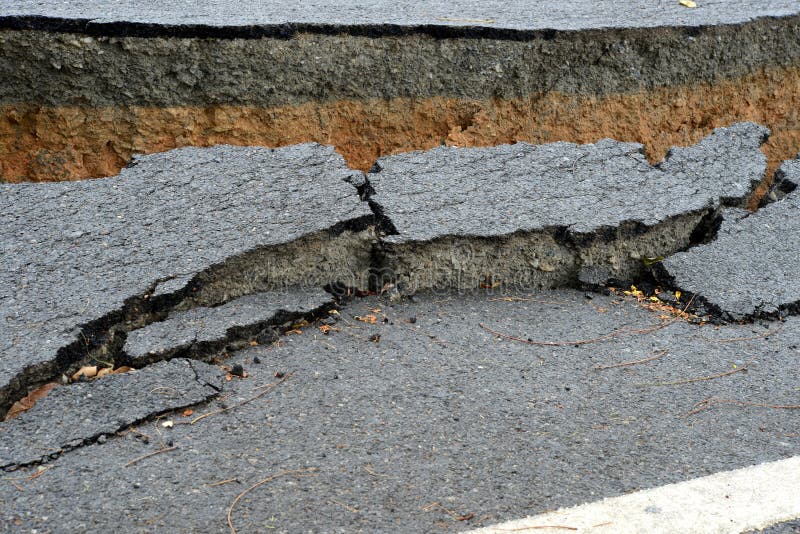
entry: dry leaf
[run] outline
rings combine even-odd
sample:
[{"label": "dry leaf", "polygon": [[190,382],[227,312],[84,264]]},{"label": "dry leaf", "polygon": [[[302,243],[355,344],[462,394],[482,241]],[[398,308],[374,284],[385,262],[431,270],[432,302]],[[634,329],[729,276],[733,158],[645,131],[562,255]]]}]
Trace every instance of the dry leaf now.
[{"label": "dry leaf", "polygon": [[5,420],[6,422],[18,416],[22,413],[31,409],[37,401],[45,397],[52,389],[58,385],[55,381],[44,385],[32,391],[25,397],[14,403],[6,415]]},{"label": "dry leaf", "polygon": [[112,374],[120,374],[129,372],[130,371],[134,369],[128,366],[120,366],[120,367],[112,371]]},{"label": "dry leaf", "polygon": [[194,413],[192,409],[188,408],[184,410],[182,414],[184,417],[188,417],[192,415]]},{"label": "dry leaf", "polygon": [[102,368],[97,372],[97,377],[100,378],[107,375],[112,373],[112,369],[110,368]]},{"label": "dry leaf", "polygon": [[371,324],[373,324],[377,323],[377,318],[375,315],[369,314],[371,315],[361,316],[355,316],[354,318],[359,321]]},{"label": "dry leaf", "polygon": [[689,8],[695,8],[696,6],[696,2],[692,0],[679,0],[679,3],[683,6]]},{"label": "dry leaf", "polygon": [[77,372],[72,375],[72,381],[77,381],[82,375],[88,378],[92,378],[96,376],[98,372],[98,366],[86,366],[80,368]]},{"label": "dry leaf", "polygon": [[260,345],[259,344],[257,341],[253,340],[252,340],[247,344],[252,347]]}]

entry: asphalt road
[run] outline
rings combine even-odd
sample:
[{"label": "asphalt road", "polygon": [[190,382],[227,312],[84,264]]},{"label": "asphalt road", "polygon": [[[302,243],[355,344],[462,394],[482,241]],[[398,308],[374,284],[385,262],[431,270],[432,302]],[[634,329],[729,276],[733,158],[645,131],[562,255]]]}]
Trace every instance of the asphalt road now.
[{"label": "asphalt road", "polygon": [[[228,509],[241,492],[266,479],[236,502],[230,517],[238,532],[456,531],[800,454],[800,420],[795,410],[708,401],[718,399],[773,406],[797,404],[800,397],[796,378],[800,369],[800,320],[716,327],[664,320],[631,297],[556,291],[506,294],[425,294],[397,303],[374,297],[357,300],[330,317],[328,334],[315,323],[283,338],[278,346],[257,346],[235,353],[225,364],[241,363],[249,377],[227,380],[216,401],[196,406],[190,417],[174,411],[108,439],[75,449],[44,465],[43,473],[32,467],[9,473],[0,488],[0,523],[18,531],[220,531],[226,528]],[[501,338],[483,327],[529,342]]]},{"label": "asphalt road", "polygon": [[253,0],[215,0],[200,2],[192,0],[178,0],[165,4],[157,0],[142,1],[122,0],[65,1],[44,3],[32,0],[8,0],[3,4],[0,16],[12,19],[22,17],[44,17],[67,20],[89,20],[97,24],[122,22],[161,26],[182,26],[199,25],[213,27],[304,25],[322,25],[340,27],[384,27],[447,26],[526,30],[556,29],[561,30],[670,26],[696,26],[739,23],[765,16],[783,16],[797,14],[800,6],[793,0],[702,0],[692,9],[684,7],[676,0],[596,0],[528,2],[522,0],[506,1],[476,1],[472,0],[415,2],[411,0],[389,1],[318,1],[301,5],[285,0],[275,1]]}]

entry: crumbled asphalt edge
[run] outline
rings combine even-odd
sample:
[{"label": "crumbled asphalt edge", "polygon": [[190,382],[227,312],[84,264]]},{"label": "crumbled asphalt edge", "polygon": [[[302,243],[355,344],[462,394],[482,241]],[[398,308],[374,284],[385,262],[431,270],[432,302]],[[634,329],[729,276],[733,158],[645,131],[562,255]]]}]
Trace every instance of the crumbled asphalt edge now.
[{"label": "crumbled asphalt edge", "polygon": [[[795,37],[800,16],[792,15],[774,18],[766,17],[735,24],[713,24],[708,26],[525,31],[443,25],[403,27],[388,25],[298,25],[201,27],[185,25],[114,23],[40,17],[0,17],[0,58],[0,104],[36,102],[40,106],[74,105],[77,101],[92,106],[142,105],[146,106],[227,105],[277,106],[350,99],[421,98],[446,95],[465,99],[516,98],[556,91],[572,94],[619,94],[694,83],[710,83],[751,74],[758,69],[791,67],[800,63],[800,44]],[[420,78],[419,72],[430,73],[435,84]],[[391,69],[394,83],[387,84],[384,73]]]},{"label": "crumbled asphalt edge", "polygon": [[[650,267],[641,264],[621,278],[585,262],[581,254],[589,245],[600,243],[612,244],[625,238],[643,236],[650,232],[656,233],[661,228],[692,226],[682,230],[687,239],[672,250],[663,251],[664,257],[714,240],[722,222],[722,213],[729,209],[743,208],[750,194],[763,177],[763,171],[751,179],[749,189],[736,196],[721,196],[702,209],[689,211],[666,217],[655,224],[648,225],[636,220],[621,220],[614,226],[599,226],[590,232],[576,231],[569,226],[548,226],[531,231],[514,230],[511,234],[481,236],[438,234],[422,239],[404,237],[398,231],[369,178],[380,174],[383,170],[380,159],[364,178],[352,183],[356,186],[362,199],[368,202],[375,215],[383,235],[400,237],[402,245],[418,250],[441,243],[445,246],[450,238],[458,240],[454,246],[470,243],[478,245],[492,243],[499,239],[516,238],[526,239],[530,236],[542,236],[569,251],[578,267],[543,288],[570,287],[592,290],[602,290],[610,285],[625,286],[642,282],[651,285],[655,283]],[[761,127],[754,131],[752,124],[742,123],[727,128],[721,128],[691,147],[670,150],[663,161],[651,168],[668,172],[674,166],[679,174],[704,165],[696,160],[693,149],[707,142],[716,134],[751,130],[759,133],[758,145],[763,145],[769,137],[769,131]],[[383,238],[375,242],[373,270],[370,289],[378,292],[387,287],[399,288],[403,292],[402,269],[395,265],[387,251],[393,245]],[[423,289],[435,289],[429,285],[412,284],[413,288],[408,293]],[[489,153],[493,149],[454,149]],[[704,311],[699,302],[690,309]],[[404,255],[402,249],[393,253],[397,258]],[[761,152],[762,166],[767,167]],[[643,153],[643,148],[639,147],[638,152]]]},{"label": "crumbled asphalt edge", "polygon": [[[115,366],[124,365],[124,358],[121,351],[127,332],[166,318],[172,310],[183,310],[198,306],[216,305],[258,289],[243,285],[243,289],[227,287],[243,272],[242,267],[256,261],[265,254],[302,245],[308,239],[321,239],[326,243],[333,243],[347,232],[358,240],[372,234],[374,219],[367,208],[364,214],[350,219],[340,220],[314,234],[303,235],[291,241],[274,245],[257,246],[226,257],[221,262],[209,264],[205,269],[193,272],[191,276],[180,278],[179,284],[170,286],[173,276],[158,279],[150,283],[142,293],[125,299],[119,307],[85,323],[71,325],[68,332],[58,332],[56,341],[59,348],[53,352],[53,358],[27,365],[14,375],[0,391],[0,418],[4,417],[12,404],[43,384],[63,379],[64,375],[86,363],[92,364],[96,361],[107,361],[115,356],[121,357]],[[277,150],[301,151],[305,149],[316,150],[313,145],[307,144]],[[346,183],[345,177],[359,171],[349,171],[338,178]],[[138,166],[141,160],[135,157],[130,167]],[[161,156],[141,156],[142,161]],[[293,281],[283,282],[284,288],[292,286]],[[332,151],[331,147],[318,147],[324,151]],[[339,243],[343,250],[348,250],[348,245]],[[364,248],[364,255],[369,253],[368,243]],[[332,292],[335,299],[343,297]],[[312,320],[314,314],[306,314]],[[227,147],[215,147],[223,150]]]},{"label": "crumbled asphalt edge", "polygon": [[[712,297],[705,295],[695,287],[685,287],[670,269],[669,263],[680,259],[684,254],[669,259],[666,265],[660,262],[652,267],[652,273],[656,282],[681,291],[694,301],[695,306],[708,311],[717,322],[748,322],[760,319],[773,320],[780,320],[784,317],[800,313],[800,300],[791,300],[779,303],[772,303],[761,300],[759,304],[748,310],[733,309],[720,304]],[[733,208],[724,210],[719,228],[728,223],[732,232],[741,221],[746,226],[750,217],[758,219],[765,216],[771,211],[780,209],[782,201],[798,203],[796,197],[800,192],[796,191],[800,181],[800,159],[785,161],[775,173],[775,180],[766,198],[767,202],[761,204],[759,211],[754,213]],[[701,244],[713,247],[717,242],[712,240]],[[790,239],[798,237],[790,234],[785,237]],[[733,290],[737,284],[732,281]],[[778,231],[774,225],[769,225]]]},{"label": "crumbled asphalt edge", "polygon": [[[25,368],[12,382],[6,390],[6,401],[0,408],[0,417],[4,417],[11,405],[32,390],[49,382],[61,380],[73,369],[100,360],[112,359],[117,367],[133,364],[123,350],[128,333],[167,319],[171,311],[190,309],[197,307],[192,298],[202,285],[196,280],[208,276],[208,270],[197,274],[189,284],[177,291],[154,296],[153,292],[164,280],[154,281],[146,293],[126,300],[122,308],[88,323],[77,326],[78,333],[74,341],[60,348],[53,360]],[[283,310],[266,321],[230,329],[225,339],[217,342],[203,343],[136,361],[137,365],[148,365],[160,361],[175,358],[189,358],[201,360],[208,360],[230,345],[234,348],[262,333],[275,337],[286,331],[292,324],[304,319],[311,322],[325,315],[339,304],[346,301],[347,297],[336,290],[336,286],[325,286],[324,290],[331,294],[331,300],[319,307],[303,312]],[[352,224],[346,223],[341,228],[352,228]]]},{"label": "crumbled asphalt edge", "polygon": [[[98,442],[102,435],[105,439],[130,427],[152,420],[160,415],[208,401],[217,396],[223,389],[222,373],[216,367],[187,359],[175,359],[157,366],[152,366],[138,371],[104,377],[100,383],[107,389],[116,390],[118,381],[132,384],[139,400],[126,407],[108,405],[108,398],[98,396],[98,390],[91,381],[56,388],[30,410],[0,427],[0,435],[4,444],[0,449],[0,470],[11,471],[55,459],[71,450]],[[161,401],[143,410],[147,396],[154,397],[153,384],[142,378],[158,381],[163,379],[171,390],[177,390],[176,383],[186,376],[181,375],[184,364],[185,371],[191,373],[191,380],[200,386],[196,390],[182,391],[179,399],[171,403],[167,397],[156,397]],[[68,420],[66,427],[53,428],[51,419],[38,412],[51,410],[62,412],[64,417],[85,417],[92,430],[83,435],[76,425],[70,425]],[[60,429],[61,435],[45,436],[44,440],[51,443],[33,442],[40,433],[53,432],[57,434]],[[35,452],[46,448],[52,451],[45,453]],[[112,412],[116,414],[114,419],[109,418]]]},{"label": "crumbled asphalt edge", "polygon": [[[155,322],[129,333],[120,358],[126,365],[138,368],[163,360],[182,358],[207,361],[224,352],[231,352],[245,346],[248,341],[254,340],[261,344],[272,343],[284,332],[302,320],[310,322],[328,315],[337,305],[336,297],[322,291],[308,292],[298,290],[293,294],[300,294],[298,301],[290,304],[284,301],[277,304],[271,302],[274,297],[270,294],[255,294],[237,299],[218,307],[210,308],[198,307],[171,315],[163,322]],[[199,338],[195,322],[208,323],[218,328],[225,324],[224,333]],[[237,304],[244,307],[244,312],[251,311],[254,306],[264,306],[266,313],[261,316],[254,315],[244,319],[242,310],[225,310]],[[152,344],[153,338],[158,339],[166,338],[167,343],[157,347]]]}]

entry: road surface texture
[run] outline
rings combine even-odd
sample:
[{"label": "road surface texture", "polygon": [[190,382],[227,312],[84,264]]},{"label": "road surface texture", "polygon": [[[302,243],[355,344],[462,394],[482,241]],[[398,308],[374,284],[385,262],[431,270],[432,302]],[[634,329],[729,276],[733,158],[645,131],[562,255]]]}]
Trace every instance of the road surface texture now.
[{"label": "road surface texture", "polygon": [[301,8],[287,2],[8,1],[0,9],[0,391],[0,531],[452,532],[795,532],[800,514],[800,305],[798,274],[800,195],[800,4],[793,1],[644,1],[555,3],[319,2]]}]

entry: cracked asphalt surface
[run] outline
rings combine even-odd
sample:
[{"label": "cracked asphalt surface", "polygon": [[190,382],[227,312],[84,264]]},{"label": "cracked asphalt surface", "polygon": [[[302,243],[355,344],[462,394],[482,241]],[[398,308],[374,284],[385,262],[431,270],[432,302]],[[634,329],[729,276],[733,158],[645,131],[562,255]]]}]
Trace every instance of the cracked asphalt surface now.
[{"label": "cracked asphalt surface", "polygon": [[[83,446],[44,465],[48,469],[31,481],[24,478],[36,468],[16,470],[17,483],[0,484],[2,522],[22,530],[55,531],[126,529],[134,531],[173,530],[219,531],[226,528],[226,511],[239,492],[272,475],[281,475],[251,491],[236,504],[231,518],[239,532],[274,529],[278,531],[454,531],[756,463],[794,456],[800,451],[800,421],[794,411],[705,401],[710,398],[773,405],[797,404],[800,365],[800,330],[798,320],[717,327],[662,320],[631,297],[565,291],[423,295],[397,303],[374,297],[357,300],[342,309],[326,335],[316,323],[283,338],[278,346],[257,346],[235,353],[226,364],[241,363],[250,376],[225,382],[219,399],[194,408],[194,416],[230,408],[187,425],[193,419],[174,412],[101,443]],[[580,346],[535,345],[498,337],[480,325],[526,340],[557,343],[603,338]],[[169,445],[177,448],[127,466],[127,462]],[[717,378],[705,378],[736,369],[741,371]],[[175,423],[171,430],[160,425],[166,419]],[[246,405],[237,404],[264,392]]]},{"label": "cracked asphalt surface", "polygon": [[[4,250],[18,252],[5,271],[4,319],[46,334],[73,338],[87,320],[106,321],[107,337],[68,360],[58,345],[25,354],[54,366],[33,378],[14,370],[32,360],[12,361],[8,381],[23,391],[68,372],[80,359],[146,364],[178,354],[210,362],[177,359],[144,367],[141,371],[56,388],[27,413],[0,425],[2,467],[11,473],[0,486],[0,518],[19,531],[141,530],[215,531],[226,527],[227,513],[241,530],[315,531],[460,530],[798,454],[800,318],[711,326],[687,314],[695,297],[663,290],[654,301],[646,295],[563,290],[544,292],[488,282],[483,292],[424,292],[404,297],[391,282],[370,293],[340,284],[328,288],[356,300],[331,313],[333,297],[319,289],[239,296],[272,285],[284,288],[310,274],[380,271],[387,244],[405,240],[418,244],[445,234],[484,239],[565,225],[584,232],[568,244],[581,251],[623,236],[629,240],[604,252],[641,264],[637,243],[649,238],[645,227],[672,220],[669,236],[653,240],[661,247],[692,246],[699,228],[712,243],[688,248],[687,257],[700,254],[731,237],[769,247],[769,241],[728,227],[777,216],[795,204],[793,162],[785,163],[772,203],[754,215],[731,209],[717,237],[705,221],[726,205],[741,203],[764,169],[764,128],[745,122],[716,132],[691,148],[677,149],[657,168],[643,160],[640,145],[605,142],[581,147],[564,143],[431,151],[432,168],[425,167],[421,153],[382,159],[380,171],[365,175],[347,169],[330,148],[310,144],[280,149],[183,149],[137,160],[119,179],[70,184],[4,186],[19,198],[46,194],[46,202],[33,214],[12,201]],[[608,197],[608,207],[590,212],[574,207],[570,187],[525,191],[526,180],[547,170],[552,180],[562,179],[585,158],[591,170],[582,188]],[[106,239],[114,242],[94,276],[105,275],[104,285],[88,286],[63,265],[81,269],[81,253]],[[631,175],[631,168],[645,173],[668,197],[658,213],[645,209],[648,187],[595,187]],[[491,172],[517,177],[488,202],[496,212],[471,221],[482,202],[475,180]],[[91,211],[67,201],[76,194],[105,199],[112,227],[86,230]],[[513,224],[501,206],[507,200],[513,213],[535,208],[548,193],[568,213],[534,214]],[[175,188],[165,207],[142,212],[135,203],[164,185]],[[436,269],[455,269],[456,249],[422,262]],[[54,280],[75,296],[54,304],[46,285]],[[312,194],[303,184],[320,182],[327,191],[311,208],[302,204]],[[335,209],[319,220],[303,219],[292,209],[302,205],[305,213]],[[421,212],[388,185],[425,199]],[[252,212],[253,228],[241,238],[237,218]],[[418,239],[412,228],[436,219],[439,227]],[[466,190],[455,209],[443,185]],[[398,233],[384,238],[368,227],[381,222]],[[36,262],[20,252],[25,242],[42,252]],[[175,224],[157,223],[161,209],[175,211]],[[151,254],[161,242],[175,244],[168,257]],[[78,310],[89,286],[99,302]],[[546,154],[541,168],[529,164],[539,152]],[[227,199],[236,199],[236,209],[217,209]],[[252,207],[253,191],[270,194]],[[776,232],[791,240],[796,229],[789,227]],[[529,157],[509,163],[518,150]],[[540,262],[528,268],[550,272]]]}]

